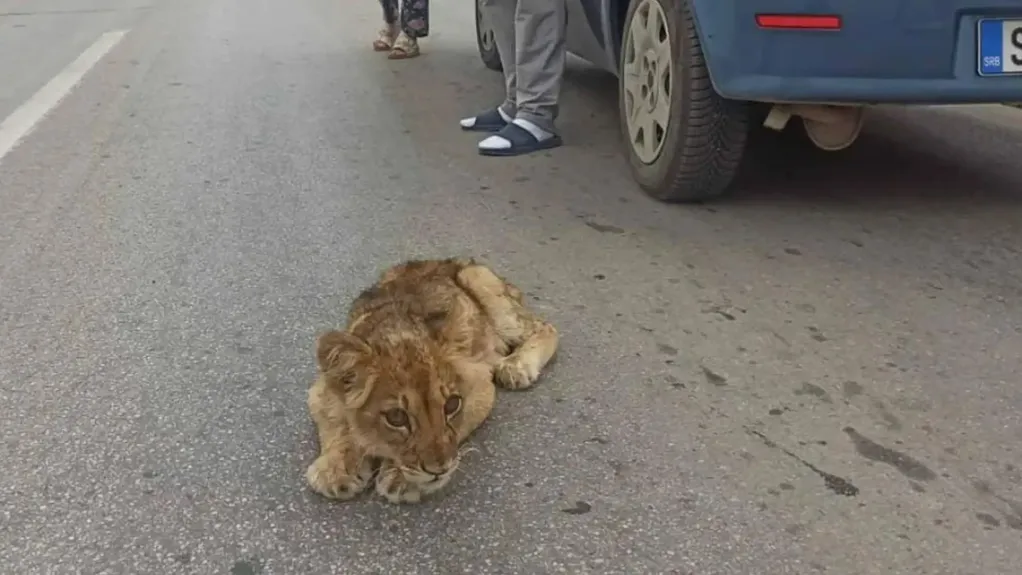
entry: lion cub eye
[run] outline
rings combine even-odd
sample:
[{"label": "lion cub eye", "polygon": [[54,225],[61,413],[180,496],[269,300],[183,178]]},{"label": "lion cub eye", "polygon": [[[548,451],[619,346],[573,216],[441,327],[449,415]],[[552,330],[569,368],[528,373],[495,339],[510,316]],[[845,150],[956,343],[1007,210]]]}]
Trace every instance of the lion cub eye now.
[{"label": "lion cub eye", "polygon": [[444,405],[444,412],[446,416],[450,417],[457,413],[460,409],[462,405],[462,398],[457,395],[451,395],[446,401]]},{"label": "lion cub eye", "polygon": [[408,427],[409,423],[408,415],[403,409],[397,408],[389,409],[383,413],[386,423],[392,427],[397,428],[404,428]]}]

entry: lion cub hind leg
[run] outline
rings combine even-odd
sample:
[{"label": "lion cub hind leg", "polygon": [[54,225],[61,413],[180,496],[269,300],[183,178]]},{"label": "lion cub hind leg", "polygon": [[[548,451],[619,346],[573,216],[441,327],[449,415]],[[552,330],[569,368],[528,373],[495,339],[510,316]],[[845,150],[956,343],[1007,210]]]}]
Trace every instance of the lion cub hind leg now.
[{"label": "lion cub hind leg", "polygon": [[541,318],[522,304],[520,290],[502,280],[487,267],[480,265],[465,267],[458,275],[458,283],[475,298],[493,322],[500,338],[515,350],[511,354],[500,360],[494,368],[494,379],[500,385],[509,389],[524,389],[532,386],[538,378],[542,370],[556,353],[560,337],[553,325]]},{"label": "lion cub hind leg", "polygon": [[532,386],[539,377],[540,373],[556,352],[559,338],[557,331],[551,324],[539,321],[528,337],[508,356],[502,359],[494,368],[494,378],[497,383],[506,388],[514,390],[525,389]]}]

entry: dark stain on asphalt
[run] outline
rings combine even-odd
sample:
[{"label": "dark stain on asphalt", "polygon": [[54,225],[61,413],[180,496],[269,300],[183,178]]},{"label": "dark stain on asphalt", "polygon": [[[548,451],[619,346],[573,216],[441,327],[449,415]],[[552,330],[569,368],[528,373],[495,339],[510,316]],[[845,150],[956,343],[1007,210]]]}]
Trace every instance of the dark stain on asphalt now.
[{"label": "dark stain on asphalt", "polygon": [[727,378],[724,376],[715,372],[709,368],[705,366],[701,366],[705,377],[708,383],[718,387],[727,385]]},{"label": "dark stain on asphalt", "polygon": [[870,460],[890,465],[908,478],[923,481],[931,481],[937,478],[937,474],[922,463],[908,455],[879,444],[862,435],[851,427],[845,427],[843,430],[852,440],[857,452],[862,456]]},{"label": "dark stain on asphalt", "polygon": [[724,306],[718,305],[713,305],[702,311],[703,313],[708,314],[714,314],[719,316],[727,320],[732,321],[736,321],[736,316],[728,311]]},{"label": "dark stain on asphalt", "polygon": [[816,398],[825,403],[833,403],[827,391],[821,387],[811,383],[806,382],[799,388],[794,391],[795,395],[809,395]]},{"label": "dark stain on asphalt", "polygon": [[678,349],[670,345],[662,343],[658,343],[657,346],[658,351],[663,354],[673,356],[677,356],[679,352]]},{"label": "dark stain on asphalt", "polygon": [[980,521],[986,525],[990,527],[1000,527],[1000,521],[992,515],[987,513],[975,513],[975,517]]},{"label": "dark stain on asphalt", "polygon": [[173,560],[177,563],[185,565],[191,563],[192,559],[191,555],[188,553],[181,553],[173,555]]},{"label": "dark stain on asphalt", "polygon": [[1022,530],[1022,503],[1013,500],[996,493],[988,482],[981,480],[973,481],[973,486],[980,495],[998,501],[1006,506],[1010,509],[1006,511],[1002,509],[1001,513],[1007,526],[1015,530]]},{"label": "dark stain on asphalt", "polygon": [[612,225],[602,224],[596,222],[590,221],[586,221],[585,224],[589,227],[601,233],[624,234],[625,230],[621,228]]},{"label": "dark stain on asphalt", "polygon": [[263,572],[261,563],[257,560],[239,560],[234,563],[231,569],[231,575],[258,575]]},{"label": "dark stain on asphalt", "polygon": [[590,512],[592,508],[590,504],[584,501],[579,500],[574,503],[576,504],[572,507],[560,510],[564,513],[571,515],[580,515],[585,514]]},{"label": "dark stain on asphalt", "polygon": [[821,477],[824,481],[825,487],[837,494],[849,497],[853,497],[859,494],[860,490],[848,480],[839,476],[824,471],[800,457],[793,452],[779,445],[764,434],[756,430],[746,427],[746,432],[760,439],[766,446],[777,449],[800,463]]},{"label": "dark stain on asphalt", "polygon": [[1007,525],[1011,528],[1015,530],[1022,530],[1022,515],[1017,510],[1013,513],[1005,513],[1004,516]]},{"label": "dark stain on asphalt", "polygon": [[855,381],[845,381],[842,385],[842,393],[847,400],[863,394],[864,390],[862,385]]}]

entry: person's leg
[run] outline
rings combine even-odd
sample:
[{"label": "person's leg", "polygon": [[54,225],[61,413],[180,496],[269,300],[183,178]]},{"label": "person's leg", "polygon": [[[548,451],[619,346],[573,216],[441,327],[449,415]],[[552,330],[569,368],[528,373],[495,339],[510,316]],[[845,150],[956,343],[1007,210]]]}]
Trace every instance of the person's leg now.
[{"label": "person's leg", "polygon": [[497,131],[513,119],[517,112],[516,98],[517,86],[516,55],[516,40],[515,23],[518,0],[482,0],[481,8],[493,31],[495,44],[499,54],[505,80],[506,93],[504,102],[497,107],[472,117],[461,119],[460,124],[463,129],[477,131]]},{"label": "person's leg", "polygon": [[418,39],[428,36],[429,30],[429,11],[428,0],[401,0],[401,12],[400,16],[401,32],[394,44],[390,55],[390,59],[401,59],[413,57],[419,55]]},{"label": "person's leg", "polygon": [[380,0],[383,13],[384,27],[379,31],[376,39],[373,43],[374,50],[379,51],[389,51],[393,46],[396,37],[398,33],[398,0]]},{"label": "person's leg", "polygon": [[554,125],[558,114],[558,104],[566,58],[565,38],[567,18],[566,0],[519,0],[515,24],[516,42],[516,95],[517,111],[514,121],[499,132],[481,142],[479,146],[480,152],[487,155],[514,155],[558,146],[561,142]]},{"label": "person's leg", "polygon": [[409,36],[417,39],[427,37],[429,33],[429,0],[402,0],[401,15],[402,30]]}]

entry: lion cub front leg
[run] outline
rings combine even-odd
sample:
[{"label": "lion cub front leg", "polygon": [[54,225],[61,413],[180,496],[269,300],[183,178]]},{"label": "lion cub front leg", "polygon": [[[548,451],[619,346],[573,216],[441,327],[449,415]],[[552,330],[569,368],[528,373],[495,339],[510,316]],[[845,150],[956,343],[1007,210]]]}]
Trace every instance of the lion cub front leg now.
[{"label": "lion cub front leg", "polygon": [[400,468],[391,461],[384,460],[377,475],[375,488],[377,493],[389,502],[394,504],[420,503],[423,493],[418,486],[408,481]]},{"label": "lion cub front leg", "polygon": [[327,498],[341,500],[350,500],[365,490],[372,478],[373,472],[371,461],[353,449],[345,451],[334,450],[324,452],[308,467],[305,478],[312,489]]},{"label": "lion cub front leg", "polygon": [[322,384],[318,382],[310,389],[308,404],[319,436],[320,454],[306,471],[306,481],[314,491],[330,499],[348,500],[363,492],[371,482],[374,471],[372,461],[354,442],[349,434],[345,422],[337,414],[332,396],[326,392]]}]

